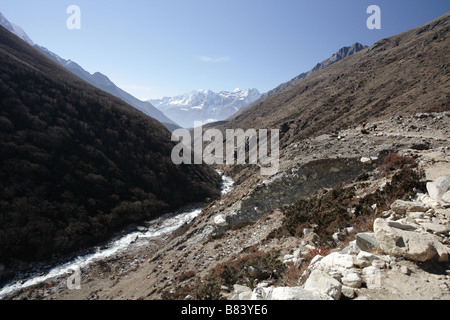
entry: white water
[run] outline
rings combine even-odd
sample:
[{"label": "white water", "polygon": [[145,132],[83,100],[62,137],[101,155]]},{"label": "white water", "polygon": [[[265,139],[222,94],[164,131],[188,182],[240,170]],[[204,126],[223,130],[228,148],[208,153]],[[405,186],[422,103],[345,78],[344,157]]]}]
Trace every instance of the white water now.
[{"label": "white water", "polygon": [[[203,208],[197,208],[173,216],[167,215],[151,222],[150,227],[144,232],[136,231],[128,234],[115,241],[112,242],[103,249],[97,249],[95,253],[80,256],[69,262],[60,265],[53,268],[44,275],[36,276],[23,280],[8,284],[0,289],[0,300],[6,296],[13,293],[18,290],[38,284],[55,277],[71,274],[75,270],[79,270],[93,262],[106,258],[122,250],[126,249],[129,245],[134,243],[138,239],[159,237],[176,230],[185,224],[190,222],[198,216],[201,212]],[[234,181],[230,178],[222,175],[222,194],[225,194],[232,190]],[[218,174],[222,174],[219,170]]]}]

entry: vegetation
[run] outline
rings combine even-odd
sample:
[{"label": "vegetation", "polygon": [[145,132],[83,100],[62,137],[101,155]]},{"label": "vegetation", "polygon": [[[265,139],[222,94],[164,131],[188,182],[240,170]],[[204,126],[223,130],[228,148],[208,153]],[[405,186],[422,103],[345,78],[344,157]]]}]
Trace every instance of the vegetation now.
[{"label": "vegetation", "polygon": [[370,230],[375,216],[389,209],[391,203],[398,199],[408,199],[420,190],[425,190],[425,186],[422,180],[422,174],[414,169],[415,163],[411,158],[402,157],[397,154],[390,154],[379,168],[380,173],[387,175],[386,170],[393,173],[390,181],[382,188],[358,198],[353,187],[345,187],[339,185],[328,191],[323,190],[310,197],[302,199],[284,209],[284,220],[281,228],[272,233],[269,237],[275,237],[287,234],[301,237],[305,228],[310,228],[315,225],[314,232],[319,236],[319,245],[328,246],[335,244],[331,236],[336,232],[350,226],[356,227],[360,232]]},{"label": "vegetation", "polygon": [[28,261],[40,260],[56,254],[65,254],[108,239],[113,233],[131,224],[154,218],[169,210],[174,210],[187,203],[201,201],[219,196],[220,177],[208,166],[175,166],[170,157],[173,146],[169,132],[159,123],[112,96],[90,86],[5,30],[0,27],[0,257],[0,263],[8,264],[17,259]]}]

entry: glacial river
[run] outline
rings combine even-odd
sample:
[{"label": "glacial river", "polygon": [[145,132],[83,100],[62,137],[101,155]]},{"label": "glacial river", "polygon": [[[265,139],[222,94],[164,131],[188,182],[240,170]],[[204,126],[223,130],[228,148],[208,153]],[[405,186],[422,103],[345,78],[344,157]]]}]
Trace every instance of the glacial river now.
[{"label": "glacial river", "polygon": [[[169,214],[159,218],[151,222],[149,227],[139,227],[137,231],[131,232],[101,248],[97,248],[95,252],[77,257],[71,261],[49,268],[44,268],[49,271],[36,270],[35,274],[18,281],[9,283],[0,289],[0,300],[18,290],[38,284],[55,277],[71,274],[75,270],[79,270],[93,262],[109,257],[125,249],[131,244],[135,243],[137,239],[152,238],[159,237],[172,232],[176,230],[185,224],[190,222],[202,212],[202,207],[193,209],[174,215]],[[225,194],[232,190],[234,182],[231,178],[222,175],[222,194]]]}]

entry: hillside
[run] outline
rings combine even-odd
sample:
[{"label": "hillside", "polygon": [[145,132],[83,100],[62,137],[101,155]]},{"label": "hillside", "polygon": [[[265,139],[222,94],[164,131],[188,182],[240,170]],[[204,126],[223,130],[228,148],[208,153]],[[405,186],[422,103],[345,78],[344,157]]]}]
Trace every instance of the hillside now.
[{"label": "hillside", "polygon": [[339,50],[329,58],[319,63],[312,69],[307,72],[304,72],[292,79],[263,94],[259,99],[240,109],[239,111],[232,115],[229,119],[230,120],[235,118],[247,110],[278,93],[279,93],[305,79],[316,72],[324,69],[331,65],[356,53],[362,50],[367,47],[359,43],[356,43],[348,47],[344,47]]},{"label": "hillside", "polygon": [[409,115],[432,109],[436,111],[448,109],[448,97],[450,90],[450,63],[449,36],[450,14],[446,14],[430,23],[401,34],[379,41],[370,47],[362,50],[315,73],[305,79],[257,104],[226,123],[222,123],[214,127],[223,130],[230,128],[254,128],[281,129],[281,145],[285,146],[290,143],[323,133],[331,133],[355,124],[361,124],[365,121],[372,121],[396,115]]},{"label": "hillside", "polygon": [[8,265],[17,260],[35,261],[61,254],[66,254],[106,240],[114,233],[132,224],[153,218],[192,202],[202,201],[219,196],[220,176],[207,166],[174,166],[170,157],[173,145],[170,132],[158,122],[111,95],[89,85],[5,29],[0,27],[0,242],[0,263]]}]

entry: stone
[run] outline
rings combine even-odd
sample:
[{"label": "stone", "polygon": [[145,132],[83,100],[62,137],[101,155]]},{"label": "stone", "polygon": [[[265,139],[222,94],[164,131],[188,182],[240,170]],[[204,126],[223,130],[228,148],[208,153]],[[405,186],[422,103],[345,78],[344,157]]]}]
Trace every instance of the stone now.
[{"label": "stone", "polygon": [[414,219],[423,219],[425,215],[424,214],[423,212],[408,212],[407,215],[409,218]]},{"label": "stone", "polygon": [[450,175],[446,176],[444,176],[440,177],[433,182],[428,182],[426,186],[427,188],[428,193],[430,197],[437,200],[441,200],[443,195],[450,189]]},{"label": "stone", "polygon": [[224,215],[220,214],[214,217],[214,224],[218,226],[227,226],[228,224],[225,219]]},{"label": "stone", "polygon": [[378,242],[375,237],[375,233],[360,233],[356,234],[356,243],[359,248],[364,251],[368,252],[376,249],[380,249],[380,246]]},{"label": "stone", "polygon": [[445,202],[450,203],[450,191],[448,191],[442,196],[441,200]]},{"label": "stone", "polygon": [[347,286],[343,285],[341,290],[342,296],[348,299],[354,299],[355,297],[355,289]]},{"label": "stone", "polygon": [[429,207],[419,202],[396,200],[391,204],[390,209],[399,214],[405,214],[408,212],[426,212],[429,208]]},{"label": "stone", "polygon": [[350,242],[349,243],[343,250],[342,248],[341,253],[343,254],[357,254],[362,250],[357,246],[356,241],[357,240],[354,240]]},{"label": "stone", "polygon": [[266,294],[263,288],[262,287],[258,287],[253,290],[250,300],[265,300],[266,296]]},{"label": "stone", "polygon": [[337,252],[333,252],[323,258],[319,261],[318,265],[323,269],[341,268],[348,269],[353,267],[353,258],[352,256],[348,254],[344,254]]},{"label": "stone", "polygon": [[329,296],[335,300],[339,300],[341,296],[341,292],[342,284],[338,281],[330,276],[326,273],[320,270],[313,270],[312,272],[306,281],[304,287],[304,289],[318,292]]},{"label": "stone", "polygon": [[445,234],[450,232],[450,225],[448,224],[445,225],[434,222],[432,223],[426,222],[424,223],[418,223],[427,231],[436,234]]},{"label": "stone", "polygon": [[381,289],[381,270],[373,266],[370,266],[363,269],[362,274],[363,281],[368,289]]},{"label": "stone", "polygon": [[437,257],[440,262],[448,261],[448,251],[446,247],[438,241],[438,237],[419,229],[413,229],[407,228],[402,224],[393,224],[381,218],[377,218],[374,223],[374,228],[375,236],[382,250],[390,255],[407,258],[408,259],[421,262],[431,260]]},{"label": "stone", "polygon": [[403,265],[400,268],[400,272],[401,272],[406,275],[410,275],[411,273],[410,269],[407,266]]},{"label": "stone", "polygon": [[280,300],[284,301],[293,300],[332,300],[332,298],[325,294],[320,293],[315,291],[307,290],[301,287],[277,287],[272,290],[271,294],[267,296],[267,300]]},{"label": "stone", "polygon": [[345,286],[347,286],[353,288],[360,288],[363,280],[359,273],[355,272],[351,272],[347,274],[341,279],[342,284]]},{"label": "stone", "polygon": [[363,157],[359,160],[364,164],[372,164],[372,159],[367,157]]}]

